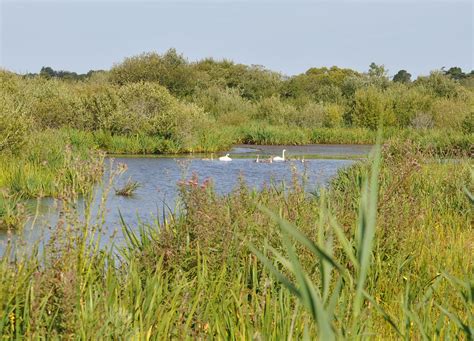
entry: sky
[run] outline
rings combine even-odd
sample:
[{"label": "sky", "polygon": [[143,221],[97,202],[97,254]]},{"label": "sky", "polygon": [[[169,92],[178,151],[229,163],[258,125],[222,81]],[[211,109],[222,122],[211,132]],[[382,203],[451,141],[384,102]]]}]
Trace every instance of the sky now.
[{"label": "sky", "polygon": [[150,51],[161,53],[173,47],[191,61],[209,57],[217,59],[227,58],[239,63],[261,65],[287,75],[294,75],[305,71],[309,68],[335,65],[365,72],[371,62],[385,65],[391,75],[404,68],[416,76],[444,67],[459,66],[468,71],[474,69],[474,26],[473,1],[441,0],[338,0],[326,1],[270,0],[146,1],[78,1],[0,0],[0,67],[20,73],[39,72],[42,66],[50,66],[56,70],[66,70],[84,73],[92,69],[107,69],[127,57]]}]

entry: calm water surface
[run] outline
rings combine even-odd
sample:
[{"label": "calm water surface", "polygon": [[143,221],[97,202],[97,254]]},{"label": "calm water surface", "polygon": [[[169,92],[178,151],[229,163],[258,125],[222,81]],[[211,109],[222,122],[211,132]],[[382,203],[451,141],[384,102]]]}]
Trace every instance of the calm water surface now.
[{"label": "calm water surface", "polygon": [[[201,182],[206,179],[212,179],[216,192],[225,195],[237,187],[239,177],[243,177],[248,186],[257,190],[271,184],[279,185],[291,183],[292,168],[296,168],[297,172],[307,177],[306,188],[309,192],[327,184],[340,168],[349,166],[356,161],[349,159],[311,159],[312,155],[332,157],[343,155],[351,157],[367,154],[370,146],[304,146],[300,147],[290,146],[249,146],[241,145],[229,151],[234,161],[228,162],[220,162],[216,160],[204,160],[200,158],[181,157],[177,158],[165,157],[118,157],[113,159],[114,165],[121,163],[126,164],[128,170],[115,181],[114,187],[119,188],[129,179],[139,182],[140,186],[132,197],[116,196],[113,188],[107,197],[105,227],[103,243],[107,243],[111,235],[116,231],[120,231],[120,215],[133,228],[139,221],[151,223],[162,217],[164,212],[175,211],[179,203],[177,183],[183,179],[188,179],[195,173]],[[39,202],[35,200],[30,203],[30,209],[33,213],[38,207],[39,214],[33,227],[32,218],[25,228],[22,237],[28,243],[33,243],[43,236],[47,239],[58,219],[58,201],[51,199],[44,199]],[[281,154],[283,148],[287,150],[287,155],[294,160],[287,162],[255,163],[255,155],[262,157]],[[3,232],[0,236],[0,252],[9,238],[16,238]],[[102,188],[98,186],[93,211],[98,211]],[[109,174],[108,170],[104,176],[104,180],[108,180]],[[306,158],[304,163],[298,160],[303,156]]]}]

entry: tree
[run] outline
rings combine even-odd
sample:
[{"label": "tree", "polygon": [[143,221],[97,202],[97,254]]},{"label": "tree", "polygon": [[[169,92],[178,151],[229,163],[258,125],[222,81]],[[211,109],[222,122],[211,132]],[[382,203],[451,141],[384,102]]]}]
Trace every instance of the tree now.
[{"label": "tree", "polygon": [[169,90],[172,94],[180,97],[184,97],[193,93],[196,83],[196,74],[187,61],[183,56],[177,53],[175,49],[170,49],[162,55],[154,52],[143,54],[125,59],[122,63],[114,66],[110,72],[110,78],[112,82],[121,85],[140,82],[158,82]]},{"label": "tree", "polygon": [[427,89],[436,97],[455,98],[462,98],[465,93],[465,89],[456,81],[450,77],[446,76],[443,72],[437,71],[433,71],[429,76],[419,77],[415,82],[416,85],[424,86]]},{"label": "tree", "polygon": [[361,76],[358,72],[348,69],[339,68],[334,66],[330,68],[323,67],[321,68],[310,68],[303,74],[294,76],[284,82],[284,86],[282,88],[282,96],[294,98],[303,97],[307,97],[319,102],[319,101],[337,103],[341,101],[342,97],[342,88],[347,79],[354,77],[358,78]]},{"label": "tree", "polygon": [[379,78],[386,78],[387,76],[387,70],[386,70],[384,65],[378,65],[373,62],[369,65],[369,69],[368,73],[370,77]]},{"label": "tree", "polygon": [[404,83],[404,84],[412,82],[411,81],[411,74],[409,73],[405,70],[399,70],[395,76],[393,77],[393,81],[395,82]]},{"label": "tree", "polygon": [[47,78],[47,79],[52,78],[56,76],[56,72],[50,67],[44,67],[44,65],[41,69],[40,74],[40,76]]},{"label": "tree", "polygon": [[444,74],[456,80],[460,80],[466,77],[466,75],[462,70],[460,67],[451,67],[450,69],[446,71],[443,69]]},{"label": "tree", "polygon": [[378,65],[373,62],[372,62],[369,67],[368,75],[371,83],[377,87],[381,88],[385,88],[388,86],[389,82],[388,75],[388,71],[386,70],[384,65]]},{"label": "tree", "polygon": [[[90,76],[90,74],[92,70],[87,74],[78,74],[75,72],[68,71],[62,70],[55,70],[50,67],[45,67],[43,66],[40,71],[39,75],[42,77],[47,79],[56,78],[73,81],[82,80]],[[29,76],[34,76],[34,74],[29,74]]]}]

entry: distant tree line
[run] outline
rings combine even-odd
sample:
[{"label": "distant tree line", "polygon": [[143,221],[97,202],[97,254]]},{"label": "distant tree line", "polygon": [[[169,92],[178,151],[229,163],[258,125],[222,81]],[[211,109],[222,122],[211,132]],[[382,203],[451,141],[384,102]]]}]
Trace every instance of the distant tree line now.
[{"label": "distant tree line", "polygon": [[90,78],[93,74],[98,73],[105,72],[102,70],[91,70],[84,74],[79,74],[75,72],[68,71],[62,70],[55,70],[48,66],[43,66],[38,74],[36,73],[28,73],[25,77],[30,78],[38,76],[43,77],[47,79],[55,78],[64,80],[75,81],[81,81]]}]

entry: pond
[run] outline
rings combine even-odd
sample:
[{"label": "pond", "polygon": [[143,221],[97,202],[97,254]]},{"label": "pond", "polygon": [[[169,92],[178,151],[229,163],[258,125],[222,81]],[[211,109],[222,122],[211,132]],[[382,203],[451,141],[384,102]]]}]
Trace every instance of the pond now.
[{"label": "pond", "polygon": [[[127,171],[115,180],[114,188],[120,188],[129,179],[141,184],[132,197],[117,196],[112,188],[106,200],[105,233],[102,243],[107,243],[111,235],[120,230],[121,216],[127,224],[133,228],[139,222],[152,223],[157,220],[162,220],[163,215],[175,210],[178,199],[178,181],[188,179],[195,174],[200,180],[211,179],[217,194],[227,194],[236,188],[241,177],[250,188],[258,189],[271,184],[279,186],[290,183],[293,169],[306,178],[306,190],[312,192],[325,185],[337,174],[338,170],[354,163],[356,158],[363,157],[369,152],[370,146],[274,146],[253,146],[239,145],[230,150],[231,162],[223,162],[216,160],[218,156],[225,154],[188,157],[163,157],[149,156],[117,157],[113,158],[113,164],[126,164]],[[37,241],[43,236],[47,238],[58,219],[57,200],[47,198],[40,201],[33,200],[29,205],[31,212],[38,212],[37,220],[30,219],[23,231],[22,239],[28,243]],[[277,162],[269,163],[255,162],[257,154],[262,159],[281,154],[282,149],[286,149],[286,155],[290,160],[286,162]],[[0,254],[7,239],[16,237],[0,231]],[[96,198],[93,207],[94,212],[98,211],[102,188],[98,186]],[[106,183],[110,171],[106,171],[103,182]]]}]

